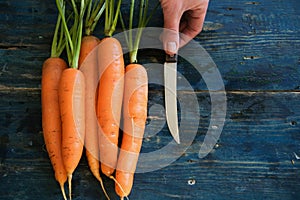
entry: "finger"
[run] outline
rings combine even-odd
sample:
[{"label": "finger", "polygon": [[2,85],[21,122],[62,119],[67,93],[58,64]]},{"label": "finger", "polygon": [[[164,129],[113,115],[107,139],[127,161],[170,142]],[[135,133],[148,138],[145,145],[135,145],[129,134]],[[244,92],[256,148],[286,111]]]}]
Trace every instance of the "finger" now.
[{"label": "finger", "polygon": [[[183,13],[177,10],[179,9],[181,5],[176,4],[177,1],[175,1],[171,4],[165,5],[167,1],[161,1],[162,5],[163,12],[164,18],[164,28],[163,32],[161,36],[161,41],[162,39],[164,49],[166,53],[171,55],[177,53],[179,45],[179,26],[181,17]],[[175,49],[174,47],[174,43],[176,44]],[[173,44],[171,45],[167,45],[171,43]],[[172,47],[171,49],[168,47]],[[173,11],[176,10],[176,12]]]},{"label": "finger", "polygon": [[179,47],[181,47],[185,45],[202,31],[203,25],[205,18],[207,8],[203,8],[201,9],[191,10],[186,12],[184,18],[185,16],[186,21],[181,25],[180,30],[181,30]]},{"label": "finger", "polygon": [[184,18],[184,13],[183,16],[181,19],[181,21],[179,27],[179,32],[183,32],[183,31],[186,27],[188,22],[187,21],[185,17]]},{"label": "finger", "polygon": [[166,53],[172,56],[173,55],[177,53],[179,45],[179,33],[180,32],[169,29],[164,28],[163,33],[161,35],[161,39],[163,43],[163,47]]},{"label": "finger", "polygon": [[[183,26],[185,27],[181,29],[180,40],[179,47],[181,47],[188,43],[191,40],[200,33],[203,27],[204,20],[205,16],[201,11],[200,13],[197,11],[188,11],[191,13],[187,15],[188,19]],[[196,14],[199,13],[198,15]],[[202,15],[199,15],[200,14]]]}]

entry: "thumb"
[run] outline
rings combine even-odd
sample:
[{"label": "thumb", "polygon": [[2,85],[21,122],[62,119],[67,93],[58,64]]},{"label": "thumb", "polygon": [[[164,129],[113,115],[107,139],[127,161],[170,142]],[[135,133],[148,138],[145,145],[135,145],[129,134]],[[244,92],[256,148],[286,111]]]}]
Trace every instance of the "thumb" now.
[{"label": "thumb", "polygon": [[[172,55],[177,53],[179,45],[179,26],[182,13],[177,11],[179,9],[174,7],[176,6],[171,6],[169,5],[165,6],[162,4],[163,13],[164,17],[164,28],[163,32],[161,36],[161,39],[163,43],[163,47],[167,54],[168,54]],[[169,2],[171,1],[166,1]]]}]

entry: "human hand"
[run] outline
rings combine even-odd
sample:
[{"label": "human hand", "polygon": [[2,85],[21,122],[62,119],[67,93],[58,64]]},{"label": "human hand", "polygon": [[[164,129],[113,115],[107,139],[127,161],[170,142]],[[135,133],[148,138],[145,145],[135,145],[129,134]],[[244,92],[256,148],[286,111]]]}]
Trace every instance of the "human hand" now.
[{"label": "human hand", "polygon": [[164,30],[161,36],[162,42],[163,42],[163,46],[167,54],[173,55],[173,54],[177,53],[178,49],[186,44],[191,40],[198,34],[202,31],[203,25],[206,13],[208,6],[209,0],[160,0],[163,12],[164,18]]}]

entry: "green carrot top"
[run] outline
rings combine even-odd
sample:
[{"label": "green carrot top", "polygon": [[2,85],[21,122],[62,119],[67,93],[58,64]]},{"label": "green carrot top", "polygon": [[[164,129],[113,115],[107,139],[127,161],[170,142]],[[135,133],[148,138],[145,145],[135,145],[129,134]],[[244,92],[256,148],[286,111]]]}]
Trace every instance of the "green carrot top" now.
[{"label": "green carrot top", "polygon": [[[133,35],[133,26],[134,18],[135,4],[135,0],[131,0],[130,10],[128,26],[128,34],[129,35],[125,34],[126,40],[129,50],[130,63],[137,63],[137,54],[140,42],[142,36],[142,32],[143,30],[146,26],[159,5],[159,1],[156,6],[151,12],[149,15],[147,15],[149,6],[149,0],[139,0],[139,11],[137,29],[135,37]],[[121,13],[120,11],[120,20],[124,31],[126,30],[126,26]]]},{"label": "green carrot top", "polygon": [[97,25],[98,21],[104,12],[106,3],[105,0],[94,0],[96,1],[91,0],[87,0],[87,7],[85,23],[85,34],[87,35],[91,35],[94,30],[96,25]]},{"label": "green carrot top", "polygon": [[66,0],[56,0],[57,7],[61,18],[64,33],[66,41],[66,46],[67,54],[69,65],[72,68],[78,68],[78,62],[81,44],[82,33],[83,25],[83,19],[85,12],[88,0],[81,0],[80,5],[78,10],[75,0],[71,0],[71,5],[73,13],[72,18],[73,16],[73,23],[71,27],[69,28],[67,22],[65,8],[66,10]]},{"label": "green carrot top", "polygon": [[116,9],[115,6],[115,0],[105,0],[105,23],[104,32],[105,36],[110,37],[112,36],[116,28],[120,11],[121,4],[122,0],[118,0]]},{"label": "green carrot top", "polygon": [[61,16],[59,15],[58,14],[57,21],[55,29],[54,34],[52,41],[51,52],[51,57],[56,57],[56,58],[60,57],[61,54],[65,47],[65,42],[64,38],[63,29],[61,21]]}]

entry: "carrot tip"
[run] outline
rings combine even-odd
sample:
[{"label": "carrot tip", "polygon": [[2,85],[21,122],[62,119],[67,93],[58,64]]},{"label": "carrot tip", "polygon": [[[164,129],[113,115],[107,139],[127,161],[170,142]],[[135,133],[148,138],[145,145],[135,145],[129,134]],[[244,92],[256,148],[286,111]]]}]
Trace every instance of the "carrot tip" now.
[{"label": "carrot tip", "polygon": [[69,199],[71,200],[72,198],[72,188],[71,184],[72,178],[72,174],[68,174],[68,179],[69,193]]},{"label": "carrot tip", "polygon": [[[113,180],[119,187],[124,194],[125,194],[125,192],[123,188],[119,182],[112,176],[109,176],[109,178]],[[124,197],[128,200],[130,199],[126,196],[123,196],[119,198],[122,200],[124,200]]]},{"label": "carrot tip", "polygon": [[61,190],[64,200],[68,200],[67,199],[65,191],[64,186],[63,184],[60,184]]},{"label": "carrot tip", "polygon": [[102,189],[107,199],[110,200],[110,198],[107,193],[102,180],[101,178],[102,177],[98,178],[98,180],[100,183]]}]

